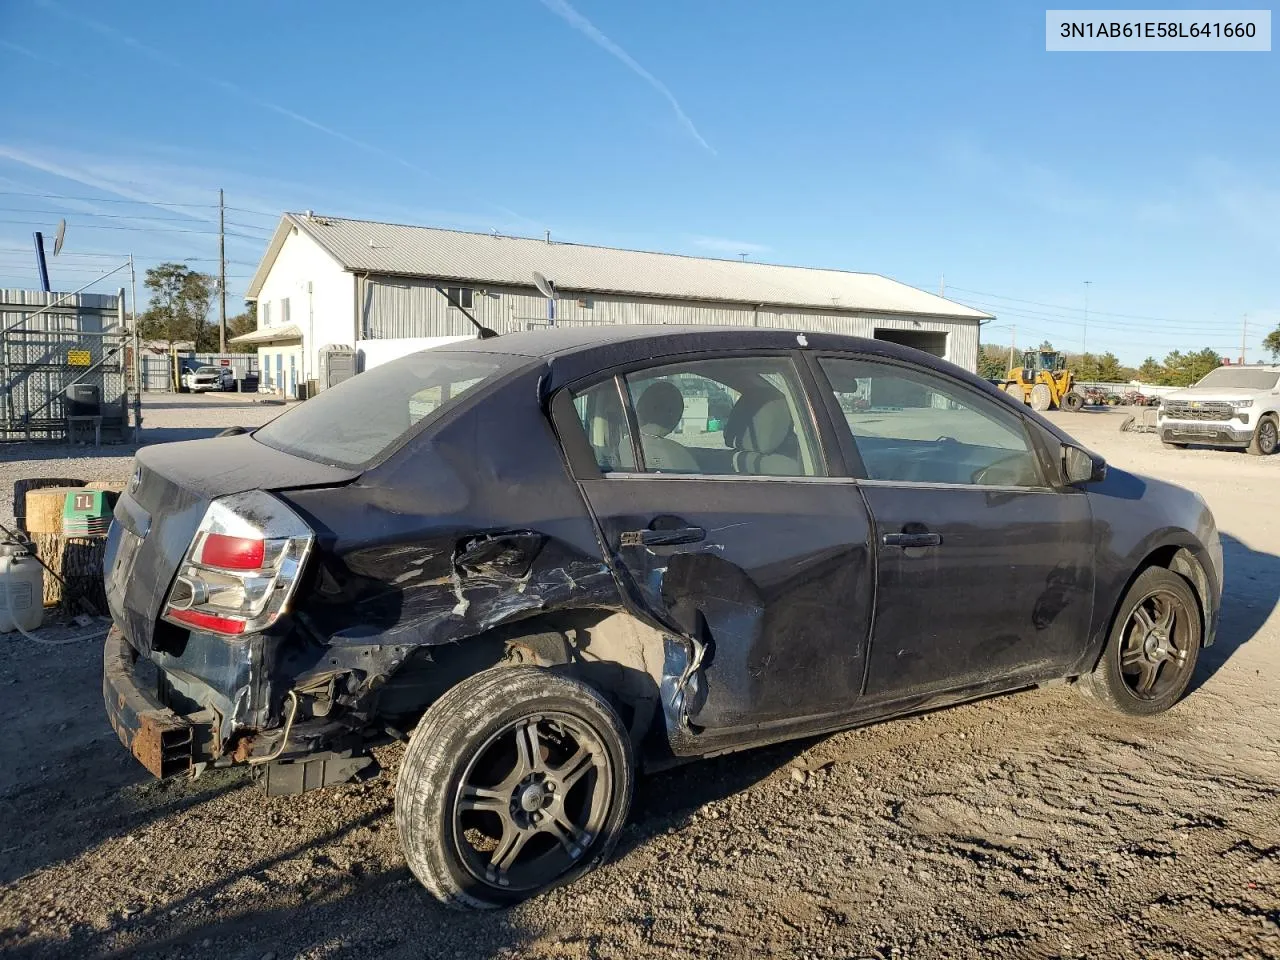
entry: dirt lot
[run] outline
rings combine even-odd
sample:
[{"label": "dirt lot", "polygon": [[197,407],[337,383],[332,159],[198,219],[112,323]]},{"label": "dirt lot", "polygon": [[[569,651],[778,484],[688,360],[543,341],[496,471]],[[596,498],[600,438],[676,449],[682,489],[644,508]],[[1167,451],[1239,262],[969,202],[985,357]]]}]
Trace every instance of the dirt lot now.
[{"label": "dirt lot", "polygon": [[[1249,957],[1280,956],[1280,555],[1280,456],[1265,461],[1230,452],[1164,450],[1153,436],[1121,434],[1114,413],[1062,415],[1076,436],[1120,466],[1181,482],[1206,496],[1225,535],[1227,581],[1219,643],[1202,657],[1192,694],[1169,714],[1143,721],[1101,713],[1069,687],[1059,686],[820,739],[692,765],[642,782],[626,836],[612,862],[584,880],[504,913],[466,916],[444,912],[414,883],[399,852],[390,809],[399,747],[383,750],[381,779],[292,798],[269,799],[242,773],[155,783],[122,751],[102,715],[97,641],[40,648],[9,634],[0,640],[0,731],[0,948],[10,957],[114,955],[224,958],[441,957],[727,957],[770,955],[817,957]],[[149,404],[148,427],[261,423],[280,409],[212,396],[181,407]],[[10,451],[0,469],[0,489],[20,475],[128,476],[127,454],[62,461],[55,451]]]}]

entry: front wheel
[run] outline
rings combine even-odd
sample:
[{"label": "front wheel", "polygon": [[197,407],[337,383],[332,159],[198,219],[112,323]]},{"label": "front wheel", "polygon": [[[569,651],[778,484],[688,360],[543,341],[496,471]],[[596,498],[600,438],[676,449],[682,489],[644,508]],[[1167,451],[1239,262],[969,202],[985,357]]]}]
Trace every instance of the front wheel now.
[{"label": "front wheel", "polygon": [[597,691],[575,680],[533,666],[495,667],[462,681],[428,709],[411,738],[397,781],[395,803],[396,822],[408,864],[425,888],[449,907],[482,909],[506,906],[577,877],[607,859],[627,818],[633,789],[634,765],[628,736],[615,710]]},{"label": "front wheel", "polygon": [[1280,444],[1280,433],[1277,429],[1277,423],[1274,415],[1268,414],[1261,418],[1247,450],[1249,454],[1259,456],[1270,456]]},{"label": "front wheel", "polygon": [[1121,603],[1102,656],[1093,672],[1080,678],[1081,685],[1099,701],[1120,712],[1137,715],[1151,715],[1168,709],[1183,696],[1194,672],[1203,635],[1199,605],[1186,579],[1162,567],[1149,567],[1137,577]]},{"label": "front wheel", "polygon": [[1038,383],[1031,389],[1030,400],[1030,404],[1033,409],[1039,412],[1044,412],[1049,410],[1053,405],[1053,395],[1048,385],[1043,383]]}]

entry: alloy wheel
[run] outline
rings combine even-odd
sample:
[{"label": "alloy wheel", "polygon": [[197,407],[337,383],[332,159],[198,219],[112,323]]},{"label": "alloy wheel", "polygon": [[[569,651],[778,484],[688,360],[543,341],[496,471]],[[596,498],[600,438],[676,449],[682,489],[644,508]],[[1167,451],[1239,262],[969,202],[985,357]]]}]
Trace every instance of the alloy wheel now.
[{"label": "alloy wheel", "polygon": [[1259,447],[1264,453],[1269,455],[1274,452],[1277,446],[1278,439],[1277,428],[1275,422],[1269,419],[1264,419],[1259,426]]},{"label": "alloy wheel", "polygon": [[1137,604],[1130,615],[1121,647],[1119,661],[1121,674],[1128,689],[1135,697],[1145,700],[1157,700],[1173,687],[1184,685],[1187,673],[1195,666],[1189,645],[1195,642],[1191,619],[1196,613],[1188,610],[1181,599],[1166,589],[1150,593]]},{"label": "alloy wheel", "polygon": [[600,738],[582,721],[566,714],[546,713],[516,719],[499,730],[475,753],[463,773],[454,798],[453,840],[463,866],[476,880],[504,891],[533,890],[549,884],[580,861],[600,834],[610,814],[614,774],[609,754]]}]

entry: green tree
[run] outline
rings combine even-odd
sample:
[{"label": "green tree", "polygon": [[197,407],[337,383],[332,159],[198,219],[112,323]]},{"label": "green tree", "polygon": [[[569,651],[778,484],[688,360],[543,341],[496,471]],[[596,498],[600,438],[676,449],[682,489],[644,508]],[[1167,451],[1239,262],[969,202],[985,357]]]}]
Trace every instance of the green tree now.
[{"label": "green tree", "polygon": [[1214,369],[1221,365],[1221,356],[1212,348],[1206,348],[1197,352],[1184,354],[1176,350],[1169,353],[1163,363],[1163,374],[1158,382],[1165,385],[1180,386],[1188,386],[1198,381]]},{"label": "green tree", "polygon": [[1280,358],[1280,326],[1265,337],[1262,343],[1263,346],[1271,355],[1273,362]]},{"label": "green tree", "polygon": [[200,273],[181,263],[162,263],[147,270],[144,284],[151,293],[151,303],[139,319],[139,333],[144,339],[165,341],[170,348],[178,341],[192,341],[198,351],[217,350],[217,331],[208,327],[206,320],[216,283],[213,277]]},{"label": "green tree", "polygon": [[258,327],[256,302],[247,301],[243,312],[227,319],[227,332],[228,348],[229,352],[246,353],[256,353],[257,347],[251,344],[230,344],[231,338],[255,331]]},{"label": "green tree", "polygon": [[1009,348],[987,344],[980,346],[978,360],[978,375],[986,379],[1004,379],[1008,372]]},{"label": "green tree", "polygon": [[1136,372],[1136,379],[1143,383],[1150,384],[1162,384],[1165,372],[1163,366],[1153,357],[1147,357]]}]

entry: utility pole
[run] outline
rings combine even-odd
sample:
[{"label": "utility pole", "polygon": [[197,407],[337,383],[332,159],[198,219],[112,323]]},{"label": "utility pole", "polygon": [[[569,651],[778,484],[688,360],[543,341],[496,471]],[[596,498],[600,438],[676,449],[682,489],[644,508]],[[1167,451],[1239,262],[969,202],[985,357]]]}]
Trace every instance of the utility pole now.
[{"label": "utility pole", "polygon": [[219,353],[226,353],[226,276],[224,207],[224,191],[220,187],[219,192]]},{"label": "utility pole", "polygon": [[1247,358],[1247,313],[1243,314],[1242,331],[1241,352],[1240,361],[1241,365],[1245,365]]},{"label": "utility pole", "polygon": [[1089,289],[1092,281],[1083,281],[1085,288],[1084,313],[1084,319],[1082,335],[1082,355],[1087,353],[1087,330],[1089,303]]},{"label": "utility pole", "polygon": [[940,296],[944,298],[946,297],[945,288],[945,274],[940,274]]},{"label": "utility pole", "polygon": [[1011,343],[1009,355],[1009,369],[1014,370],[1014,357],[1016,346],[1016,323],[1012,324]]},{"label": "utility pole", "polygon": [[132,363],[134,386],[133,406],[134,410],[134,442],[139,442],[141,438],[140,432],[142,425],[141,393],[143,388],[142,379],[142,360],[140,354],[139,316],[136,291],[136,274],[133,253],[129,257],[132,315],[132,342],[133,352]]}]

